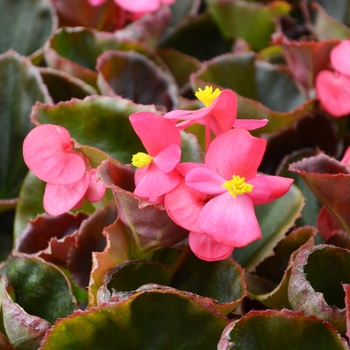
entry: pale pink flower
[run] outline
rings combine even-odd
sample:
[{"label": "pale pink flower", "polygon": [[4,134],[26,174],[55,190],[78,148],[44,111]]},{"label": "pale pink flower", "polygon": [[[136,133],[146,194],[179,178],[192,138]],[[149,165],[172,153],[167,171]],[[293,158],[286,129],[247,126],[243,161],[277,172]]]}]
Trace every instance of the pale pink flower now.
[{"label": "pale pink flower", "polygon": [[85,197],[91,202],[99,202],[103,197],[105,192],[105,188],[97,183],[96,176],[96,169],[91,169],[87,171],[85,162],[83,157],[74,151],[73,144],[68,130],[58,125],[45,124],[36,127],[30,131],[23,143],[23,154],[24,160],[29,169],[40,179],[47,182],[43,202],[44,208],[50,215],[59,215],[72,209],[79,206]]},{"label": "pale pink flower", "polygon": [[137,169],[135,175],[135,183],[136,187],[134,193],[143,198],[148,198],[159,197],[170,191],[179,184],[181,177],[176,167],[180,160],[181,154],[181,148],[180,150],[181,140],[180,133],[173,123],[151,112],[139,112],[132,114],[129,118],[131,123],[136,133],[139,137],[145,148],[147,153],[140,152],[134,155],[132,159],[132,163]]},{"label": "pale pink flower", "polygon": [[237,128],[226,132],[216,137],[211,144],[207,152],[205,160],[205,167],[196,167],[188,171],[185,177],[185,182],[166,195],[165,204],[168,213],[177,224],[191,231],[189,239],[190,246],[194,253],[202,259],[210,261],[223,259],[231,254],[234,247],[243,247],[261,237],[261,230],[254,211],[254,205],[267,203],[284,195],[289,189],[294,180],[277,176],[270,176],[258,175],[257,170],[263,156],[266,146],[266,140],[253,137],[246,130]]}]

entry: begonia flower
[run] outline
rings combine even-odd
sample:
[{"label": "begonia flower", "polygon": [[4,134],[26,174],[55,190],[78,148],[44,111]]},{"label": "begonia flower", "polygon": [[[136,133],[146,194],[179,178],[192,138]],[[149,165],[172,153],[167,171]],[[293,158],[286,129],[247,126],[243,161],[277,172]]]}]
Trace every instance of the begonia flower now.
[{"label": "begonia flower", "polygon": [[217,136],[210,145],[205,158],[205,167],[196,167],[188,171],[185,177],[185,187],[182,183],[165,197],[165,206],[169,214],[178,225],[191,230],[189,242],[191,248],[196,255],[202,259],[212,261],[228,256],[235,247],[243,247],[261,237],[261,230],[254,211],[254,205],[267,203],[280,197],[288,191],[294,179],[275,176],[267,176],[256,173],[261,162],[266,146],[266,140],[253,137],[249,132],[243,129],[236,128]]},{"label": "begonia flower", "polygon": [[131,123],[136,133],[139,137],[145,148],[148,153],[140,152],[134,155],[132,159],[132,163],[137,169],[135,175],[135,183],[136,187],[134,193],[141,197],[146,198],[159,197],[170,191],[179,184],[181,177],[176,167],[180,160],[181,154],[181,148],[180,150],[181,140],[180,133],[173,123],[151,112],[139,112],[132,114],[129,118]]},{"label": "begonia flower", "polygon": [[251,130],[265,126],[268,121],[267,119],[261,120],[237,120],[237,96],[230,90],[225,90],[221,91],[217,88],[213,91],[212,86],[206,86],[204,90],[200,89],[194,95],[206,106],[197,110],[176,110],[169,112],[164,115],[164,118],[181,122],[177,124],[177,128],[183,129],[195,123],[205,125],[206,129],[206,144],[208,149],[210,142],[210,134],[211,130],[216,136],[235,127],[239,127]]},{"label": "begonia flower", "polygon": [[[115,3],[121,8],[126,11],[134,13],[151,13],[157,11],[163,4],[168,5],[172,4],[177,0],[120,0],[114,0]],[[93,6],[99,6],[107,1],[105,0],[88,0],[89,4]]]},{"label": "begonia flower", "polygon": [[348,59],[350,51],[350,40],[344,40],[332,49],[330,56],[330,60],[334,71],[324,70],[317,75],[315,84],[317,95],[322,106],[328,113],[335,117],[341,117],[350,113],[350,65]]},{"label": "begonia flower", "polygon": [[68,211],[81,205],[85,196],[92,203],[100,201],[103,198],[106,188],[98,183],[96,177],[96,169],[87,170],[85,162],[82,156],[77,153],[73,148],[74,144],[67,129],[57,125],[45,124],[36,127],[29,132],[23,143],[23,154],[24,160],[29,169],[40,179],[46,182],[43,204],[46,212],[52,215],[59,215]]}]

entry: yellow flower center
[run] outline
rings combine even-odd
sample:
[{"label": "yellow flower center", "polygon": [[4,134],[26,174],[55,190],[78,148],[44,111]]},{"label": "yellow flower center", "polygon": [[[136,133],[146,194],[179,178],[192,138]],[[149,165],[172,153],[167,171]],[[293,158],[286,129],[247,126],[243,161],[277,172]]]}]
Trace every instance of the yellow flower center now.
[{"label": "yellow flower center", "polygon": [[214,92],[212,86],[206,86],[204,90],[203,91],[200,87],[195,94],[196,97],[207,107],[211,105],[216,98],[217,97],[220,95],[221,92],[217,87]]},{"label": "yellow flower center", "polygon": [[226,188],[235,199],[237,195],[240,195],[245,193],[249,193],[253,190],[253,185],[245,183],[245,178],[237,175],[234,175],[231,180],[226,181],[221,187]]},{"label": "yellow flower center", "polygon": [[138,153],[132,156],[132,165],[138,168],[144,167],[148,165],[152,162],[153,159],[154,158],[149,155],[143,152],[138,152]]}]

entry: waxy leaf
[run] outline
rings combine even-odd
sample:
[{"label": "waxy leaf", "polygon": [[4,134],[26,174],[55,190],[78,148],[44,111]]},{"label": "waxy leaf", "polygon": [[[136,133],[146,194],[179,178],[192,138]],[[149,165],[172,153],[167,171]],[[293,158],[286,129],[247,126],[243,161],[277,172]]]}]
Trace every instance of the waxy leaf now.
[{"label": "waxy leaf", "polygon": [[326,41],[325,40],[316,42],[317,41],[292,41],[285,37],[280,37],[277,41],[282,47],[283,53],[291,73],[299,84],[308,97],[314,88],[315,81],[317,74],[321,71],[329,68],[329,55],[331,50],[339,43],[339,39],[333,39]]},{"label": "waxy leaf", "polygon": [[106,303],[83,312],[78,312],[66,319],[58,321],[54,327],[47,334],[41,346],[41,350],[58,350],[105,349],[127,350],[138,349],[151,349],[155,350],[174,349],[215,349],[221,334],[228,322],[224,317],[216,314],[209,309],[198,304],[193,300],[170,288],[169,290],[148,290],[136,293],[130,297],[113,303]]},{"label": "waxy leaf", "polygon": [[42,77],[44,82],[48,89],[53,100],[57,103],[61,101],[67,101],[74,98],[82,99],[89,95],[97,94],[97,91],[91,86],[87,84],[83,81],[68,74],[63,71],[50,68],[39,68]]},{"label": "waxy leaf", "polygon": [[2,0],[0,3],[0,34],[0,53],[6,52],[7,50],[12,49],[20,54],[27,56],[42,48],[44,44],[51,34],[57,28],[57,20],[54,14],[54,10],[50,1],[46,0],[31,0],[30,2],[26,0]]},{"label": "waxy leaf", "polygon": [[341,334],[346,334],[345,302],[344,300],[345,296],[342,283],[350,283],[350,254],[349,250],[330,245],[320,244],[319,245],[301,250],[295,258],[291,273],[288,291],[290,303],[293,309],[302,311],[307,315],[313,315],[332,324]]},{"label": "waxy leaf", "polygon": [[98,75],[97,84],[103,95],[114,96],[118,95],[133,101],[138,104],[151,105],[164,105],[168,111],[175,108],[177,104],[177,91],[174,80],[153,62],[145,56],[139,53],[135,52],[114,51],[110,50],[105,52],[98,57],[97,64]]},{"label": "waxy leaf", "polygon": [[256,2],[252,2],[231,0],[227,1],[213,0],[207,0],[207,2],[209,9],[225,36],[231,38],[242,38],[250,44],[253,50],[259,51],[267,46],[271,40],[271,36],[275,30],[275,24],[274,19],[279,15],[289,13],[290,7],[285,1],[276,1],[270,6]]},{"label": "waxy leaf", "polygon": [[350,194],[348,190],[350,183],[350,170],[346,165],[322,153],[314,157],[306,158],[289,166],[289,170],[300,175],[316,196],[334,217],[338,221],[340,226],[350,234]]},{"label": "waxy leaf", "polygon": [[304,204],[304,200],[302,194],[298,188],[293,185],[289,191],[282,197],[270,203],[262,205],[256,206],[255,210],[262,232],[262,238],[254,242],[243,248],[238,248],[234,249],[233,254],[234,259],[248,271],[252,270],[265,258],[271,254],[276,244],[284,238],[288,230],[299,216]]},{"label": "waxy leaf", "polygon": [[266,126],[257,130],[259,134],[266,132],[272,132],[291,125],[313,107],[314,100],[305,100],[305,98],[299,90],[286,67],[279,65],[273,65],[267,62],[259,61],[255,61],[255,57],[252,52],[239,54],[226,54],[215,58],[210,61],[206,62],[200,70],[191,76],[191,80],[194,90],[200,87],[204,89],[207,84],[221,89],[230,89],[235,92],[238,100],[238,117],[244,119],[268,119],[269,121]]},{"label": "waxy leaf", "polygon": [[322,41],[336,38],[341,39],[347,39],[350,35],[350,28],[338,21],[327,13],[322,6],[321,7],[316,1],[313,5],[316,9],[315,33],[320,41]]},{"label": "waxy leaf", "polygon": [[41,317],[51,323],[55,322],[57,318],[66,317],[75,311],[76,307],[76,302],[73,296],[67,279],[57,267],[39,258],[19,253],[13,252],[7,262],[7,266],[6,275],[10,283],[14,290],[15,300],[24,310],[30,314]]},{"label": "waxy leaf", "polygon": [[97,292],[104,282],[105,273],[109,270],[126,261],[129,260],[129,254],[128,237],[125,226],[118,218],[115,222],[103,229],[102,233],[106,238],[106,246],[103,252],[92,252],[92,265],[88,289],[89,297],[89,306],[93,306],[97,305]]},{"label": "waxy leaf", "polygon": [[108,31],[112,31],[119,28],[119,26],[123,26],[125,21],[125,12],[115,5],[114,1],[109,0],[99,6],[91,6],[87,0],[77,0],[73,1],[67,0],[51,0],[56,10],[59,20],[60,27],[64,26],[71,27],[83,27],[94,28],[98,30]]},{"label": "waxy leaf", "polygon": [[[44,336],[46,331],[50,328],[51,324],[47,321],[37,316],[28,314],[19,304],[14,302],[14,292],[5,275],[0,276],[1,290],[1,306],[2,312],[3,330],[2,330],[9,340],[11,344],[19,350],[37,350]],[[2,340],[0,342],[1,349],[15,349],[6,344],[4,346],[3,342],[8,343],[8,341]]]},{"label": "waxy leaf", "polygon": [[314,317],[306,316],[300,312],[293,312],[289,310],[276,311],[274,310],[267,310],[265,311],[253,311],[249,313],[243,318],[228,325],[224,331],[218,347],[219,350],[246,350],[250,349],[269,350],[274,349],[297,350],[315,349],[320,350],[344,350],[348,349],[347,342],[338,335],[330,325]]},{"label": "waxy leaf", "polygon": [[28,170],[23,160],[22,153],[22,144],[25,137],[33,126],[29,118],[30,113],[32,106],[36,101],[47,102],[51,102],[51,99],[37,69],[33,66],[29,60],[10,50],[0,56],[0,127],[3,131],[0,140],[0,198],[8,199],[17,197],[22,182]]},{"label": "waxy leaf", "polygon": [[300,250],[314,245],[314,238],[317,232],[315,228],[305,226],[292,231],[289,235],[278,244],[274,250],[274,255],[269,257],[256,267],[256,274],[245,273],[245,277],[249,299],[257,300],[267,307],[275,309],[291,308],[288,296],[288,287],[291,271],[295,257]]},{"label": "waxy leaf", "polygon": [[343,284],[343,288],[345,293],[345,297],[346,313],[346,324],[347,328],[346,335],[349,339],[350,333],[350,284]]},{"label": "waxy leaf", "polygon": [[153,106],[146,106],[138,105],[128,100],[118,97],[91,96],[81,100],[74,99],[68,102],[63,102],[56,105],[49,105],[38,103],[33,107],[31,117],[37,124],[56,124],[64,127],[69,130],[71,137],[78,141],[80,144],[95,147],[107,153],[112,157],[124,163],[130,163],[132,155],[143,149],[142,143],[135,133],[129,121],[129,115],[136,112],[142,111],[157,112]]},{"label": "waxy leaf", "polygon": [[86,288],[89,284],[89,278],[92,266],[92,252],[99,252],[104,250],[106,245],[106,238],[102,234],[103,229],[111,224],[117,219],[117,214],[114,201],[111,201],[103,207],[98,209],[87,219],[80,225],[76,238],[75,246],[72,246],[69,253],[68,264],[68,268],[71,273],[72,278],[77,285],[82,288]]},{"label": "waxy leaf", "polygon": [[236,307],[246,295],[246,288],[243,276],[245,271],[231,258],[215,262],[207,262],[199,259],[191,254],[182,265],[174,276],[172,283],[173,286],[180,290],[188,291],[207,298],[207,303],[214,309],[226,315],[236,308]]}]

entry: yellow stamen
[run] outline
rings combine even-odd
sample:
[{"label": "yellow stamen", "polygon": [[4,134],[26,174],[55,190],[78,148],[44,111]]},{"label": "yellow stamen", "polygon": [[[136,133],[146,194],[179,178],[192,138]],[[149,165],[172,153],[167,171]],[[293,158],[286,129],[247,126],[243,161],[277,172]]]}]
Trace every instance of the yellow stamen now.
[{"label": "yellow stamen", "polygon": [[237,195],[241,195],[242,194],[251,192],[253,188],[253,185],[245,183],[245,178],[237,175],[234,175],[231,180],[226,181],[221,187],[226,188],[235,199]]},{"label": "yellow stamen", "polygon": [[144,167],[148,165],[152,162],[153,159],[154,158],[143,152],[138,152],[138,153],[132,156],[132,165],[138,168]]},{"label": "yellow stamen", "polygon": [[217,97],[220,95],[221,92],[217,87],[213,93],[213,87],[211,86],[206,86],[204,90],[203,91],[200,87],[195,94],[196,97],[207,107],[211,105],[216,98]]}]

